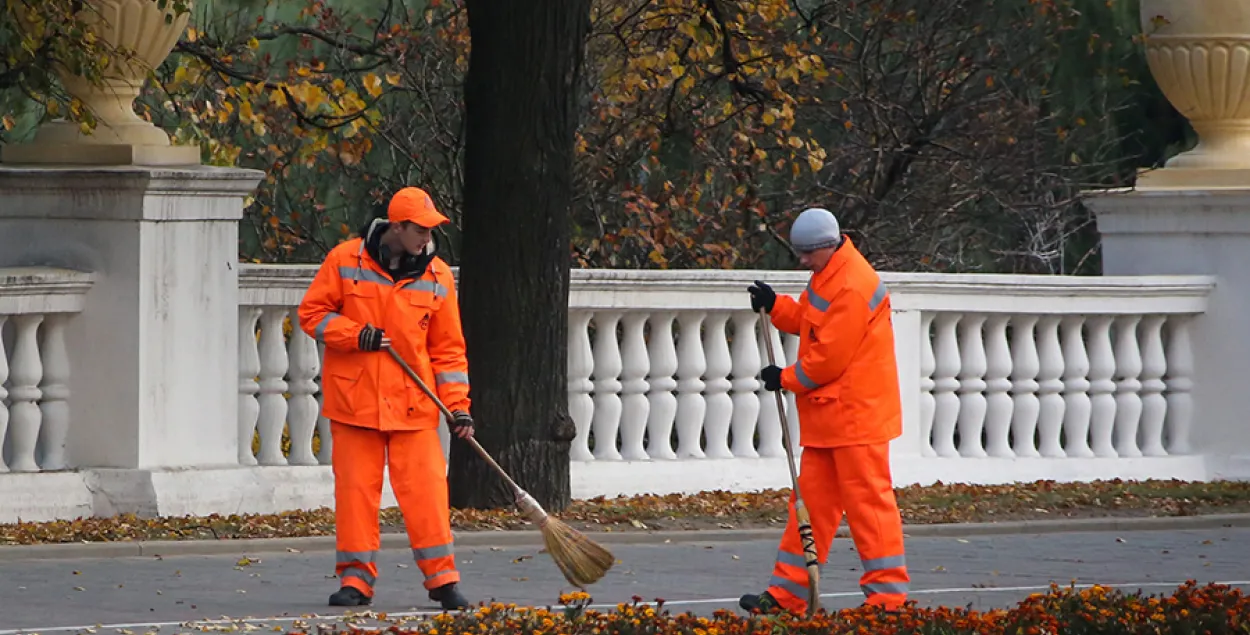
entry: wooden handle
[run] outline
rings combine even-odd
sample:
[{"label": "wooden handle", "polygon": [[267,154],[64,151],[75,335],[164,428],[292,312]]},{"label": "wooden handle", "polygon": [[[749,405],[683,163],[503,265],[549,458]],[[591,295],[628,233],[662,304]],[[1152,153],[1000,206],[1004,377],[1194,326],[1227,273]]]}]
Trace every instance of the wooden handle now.
[{"label": "wooden handle", "polygon": [[[450,424],[454,421],[454,416],[438,397],[413,370],[392,346],[386,349],[391,356],[404,370],[413,381],[417,383],[420,388],[436,405]],[[472,436],[465,439],[485,461],[495,469],[511,486],[518,497],[525,493],[522,489]]]}]

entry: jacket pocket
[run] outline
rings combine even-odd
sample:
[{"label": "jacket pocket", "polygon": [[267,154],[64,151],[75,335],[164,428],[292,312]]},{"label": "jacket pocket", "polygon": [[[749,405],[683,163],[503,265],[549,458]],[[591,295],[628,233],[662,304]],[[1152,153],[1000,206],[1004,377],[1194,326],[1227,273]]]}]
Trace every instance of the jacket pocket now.
[{"label": "jacket pocket", "polygon": [[361,388],[360,381],[364,370],[360,365],[341,369],[337,369],[323,376],[323,384],[324,400],[337,405],[344,411],[354,414],[359,410],[358,405],[363,397],[358,394]]}]

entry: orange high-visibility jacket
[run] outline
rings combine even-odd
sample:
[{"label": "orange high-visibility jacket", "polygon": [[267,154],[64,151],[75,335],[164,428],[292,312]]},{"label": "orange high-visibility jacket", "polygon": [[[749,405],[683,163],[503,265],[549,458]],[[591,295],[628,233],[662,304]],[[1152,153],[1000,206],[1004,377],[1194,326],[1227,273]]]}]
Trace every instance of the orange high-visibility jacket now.
[{"label": "orange high-visibility jacket", "polygon": [[847,236],[823,270],[814,274],[798,300],[779,294],[770,315],[779,330],[800,336],[797,362],[784,369],[781,377],[783,388],[795,393],[800,425],[800,444],[807,447],[830,447],[887,442],[901,435],[902,422],[900,390],[891,317],[891,301],[885,284]]},{"label": "orange high-visibility jacket", "polygon": [[298,313],[301,329],[325,345],[322,379],[323,416],[347,424],[382,430],[417,430],[438,428],[440,411],[386,351],[368,352],[359,350],[358,335],[366,323],[384,330],[396,351],[451,411],[470,411],[468,368],[454,277],[448,264],[434,256],[418,279],[393,280],[365,249],[360,237],[337,245],[327,256],[301,302]]}]

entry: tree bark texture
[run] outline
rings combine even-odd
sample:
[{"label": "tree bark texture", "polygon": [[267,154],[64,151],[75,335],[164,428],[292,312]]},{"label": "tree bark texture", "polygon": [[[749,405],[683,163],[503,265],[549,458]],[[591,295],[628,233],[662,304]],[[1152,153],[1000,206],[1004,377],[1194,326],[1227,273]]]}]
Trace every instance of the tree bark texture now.
[{"label": "tree bark texture", "polygon": [[[590,0],[467,0],[472,49],[465,87],[466,130],[463,239],[460,279],[461,306],[470,367],[472,407],[479,441],[522,488],[532,494],[549,512],[563,510],[570,501],[569,446],[576,432],[567,408],[567,339],[573,161],[580,74],[589,22]],[[512,491],[467,445],[453,438],[450,456],[451,505],[458,508],[495,508],[513,505]]]}]

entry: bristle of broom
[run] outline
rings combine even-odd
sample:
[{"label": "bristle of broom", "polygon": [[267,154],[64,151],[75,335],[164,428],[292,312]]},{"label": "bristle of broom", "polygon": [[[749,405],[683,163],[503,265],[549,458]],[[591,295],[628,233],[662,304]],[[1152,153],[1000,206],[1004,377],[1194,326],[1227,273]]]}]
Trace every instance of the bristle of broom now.
[{"label": "bristle of broom", "polygon": [[516,494],[516,503],[523,516],[540,528],[548,552],[569,583],[582,588],[601,579],[616,561],[613,554],[568,525],[548,515],[531,495],[519,489]]},{"label": "bristle of broom", "polygon": [[616,561],[613,554],[568,525],[554,518],[548,517],[542,531],[547,550],[567,580],[572,584],[582,588],[597,581],[603,577]]}]

